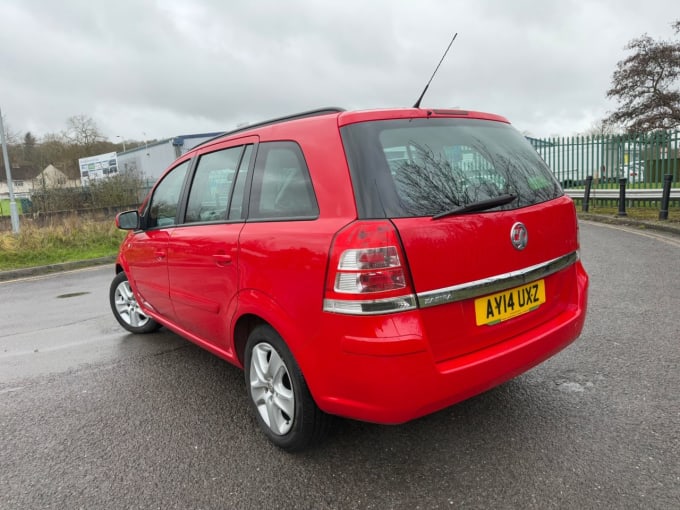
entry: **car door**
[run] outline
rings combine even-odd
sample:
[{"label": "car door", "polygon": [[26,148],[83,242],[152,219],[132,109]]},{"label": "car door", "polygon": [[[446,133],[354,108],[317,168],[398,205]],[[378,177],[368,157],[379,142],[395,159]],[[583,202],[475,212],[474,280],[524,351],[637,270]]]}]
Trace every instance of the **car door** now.
[{"label": "car door", "polygon": [[244,223],[244,202],[247,177],[256,137],[249,137],[200,155],[192,176],[182,225],[173,230],[168,241],[168,267],[170,294],[176,316],[177,324],[197,340],[205,342],[223,351],[228,349],[230,319],[235,308],[235,298],[238,288],[238,238]]},{"label": "car door", "polygon": [[174,313],[169,295],[167,265],[167,242],[177,222],[177,214],[184,182],[191,162],[187,159],[166,173],[156,186],[145,210],[143,221],[145,228],[136,232],[127,240],[126,257],[129,272],[128,276],[145,307],[158,313],[169,320],[173,319]]}]

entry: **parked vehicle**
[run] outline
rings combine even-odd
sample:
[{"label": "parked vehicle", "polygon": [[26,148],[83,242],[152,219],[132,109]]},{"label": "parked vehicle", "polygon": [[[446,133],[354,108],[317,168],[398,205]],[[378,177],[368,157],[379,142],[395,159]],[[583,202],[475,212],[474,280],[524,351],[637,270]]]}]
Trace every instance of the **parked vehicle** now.
[{"label": "parked vehicle", "polygon": [[478,394],[524,372],[567,346],[580,335],[586,315],[588,277],[579,259],[578,228],[574,205],[528,142],[501,116],[468,111],[409,108],[367,111],[320,110],[245,127],[202,144],[178,159],[161,178],[138,211],[123,212],[116,217],[117,227],[130,230],[120,249],[110,293],[111,310],[127,331],[146,334],[164,326],[244,370],[248,397],[262,430],[275,445],[290,451],[303,449],[322,438],[332,415],[385,424],[404,423]]},{"label": "parked vehicle", "polygon": [[581,186],[585,184],[585,180],[584,171],[579,169],[568,169],[563,171],[557,172],[555,176],[560,182],[563,188],[566,189],[574,187]]},{"label": "parked vehicle", "polygon": [[645,165],[643,161],[634,161],[624,165],[620,166],[618,169],[618,174],[619,178],[626,178],[628,183],[644,182],[645,178]]}]

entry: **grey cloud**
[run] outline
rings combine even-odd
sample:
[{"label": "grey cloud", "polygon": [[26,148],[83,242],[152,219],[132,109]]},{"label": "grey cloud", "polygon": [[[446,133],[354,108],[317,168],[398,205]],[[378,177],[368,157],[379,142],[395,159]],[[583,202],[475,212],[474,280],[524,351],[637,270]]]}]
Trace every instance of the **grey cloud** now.
[{"label": "grey cloud", "polygon": [[157,138],[183,133],[231,128],[240,122],[257,120],[330,104],[352,108],[411,106],[422,89],[454,31],[460,35],[424,100],[422,105],[472,108],[504,114],[518,127],[538,135],[582,131],[613,106],[604,99],[610,77],[627,41],[647,31],[655,37],[669,36],[676,3],[669,0],[653,0],[643,3],[630,0],[566,1],[558,2],[486,0],[359,1],[332,2],[308,0],[278,1],[166,1],[6,0],[3,4],[3,28],[0,32],[0,104],[14,129],[42,134],[62,130],[68,116],[82,113],[93,116],[106,135],[139,138],[141,132]]}]

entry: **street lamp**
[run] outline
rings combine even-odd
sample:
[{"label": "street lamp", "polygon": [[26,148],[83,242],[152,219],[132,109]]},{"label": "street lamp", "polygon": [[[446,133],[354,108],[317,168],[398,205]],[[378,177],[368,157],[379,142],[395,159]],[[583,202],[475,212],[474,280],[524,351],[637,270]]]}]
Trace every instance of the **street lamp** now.
[{"label": "street lamp", "polygon": [[17,207],[13,190],[13,185],[11,173],[11,168],[7,150],[7,146],[4,128],[2,120],[2,113],[0,110],[0,142],[5,169],[10,202],[9,204],[12,229],[13,233],[18,234],[20,229],[18,213]]},{"label": "street lamp", "polygon": [[120,138],[123,146],[123,152],[127,151],[126,150],[125,140],[122,136],[118,135],[116,135],[116,138]]}]

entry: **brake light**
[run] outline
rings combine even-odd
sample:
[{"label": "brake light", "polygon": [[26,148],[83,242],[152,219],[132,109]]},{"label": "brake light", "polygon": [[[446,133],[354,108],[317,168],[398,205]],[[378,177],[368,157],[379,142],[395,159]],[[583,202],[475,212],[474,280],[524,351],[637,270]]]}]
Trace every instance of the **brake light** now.
[{"label": "brake light", "polygon": [[403,270],[396,246],[387,247],[345,250],[341,255],[337,271],[334,290],[341,293],[358,293],[377,292],[405,288],[406,284]]},{"label": "brake light", "polygon": [[329,267],[323,311],[351,314],[375,314],[396,312],[416,308],[416,302],[399,239],[393,225],[387,221],[368,221],[353,223],[338,233],[331,248]]}]

